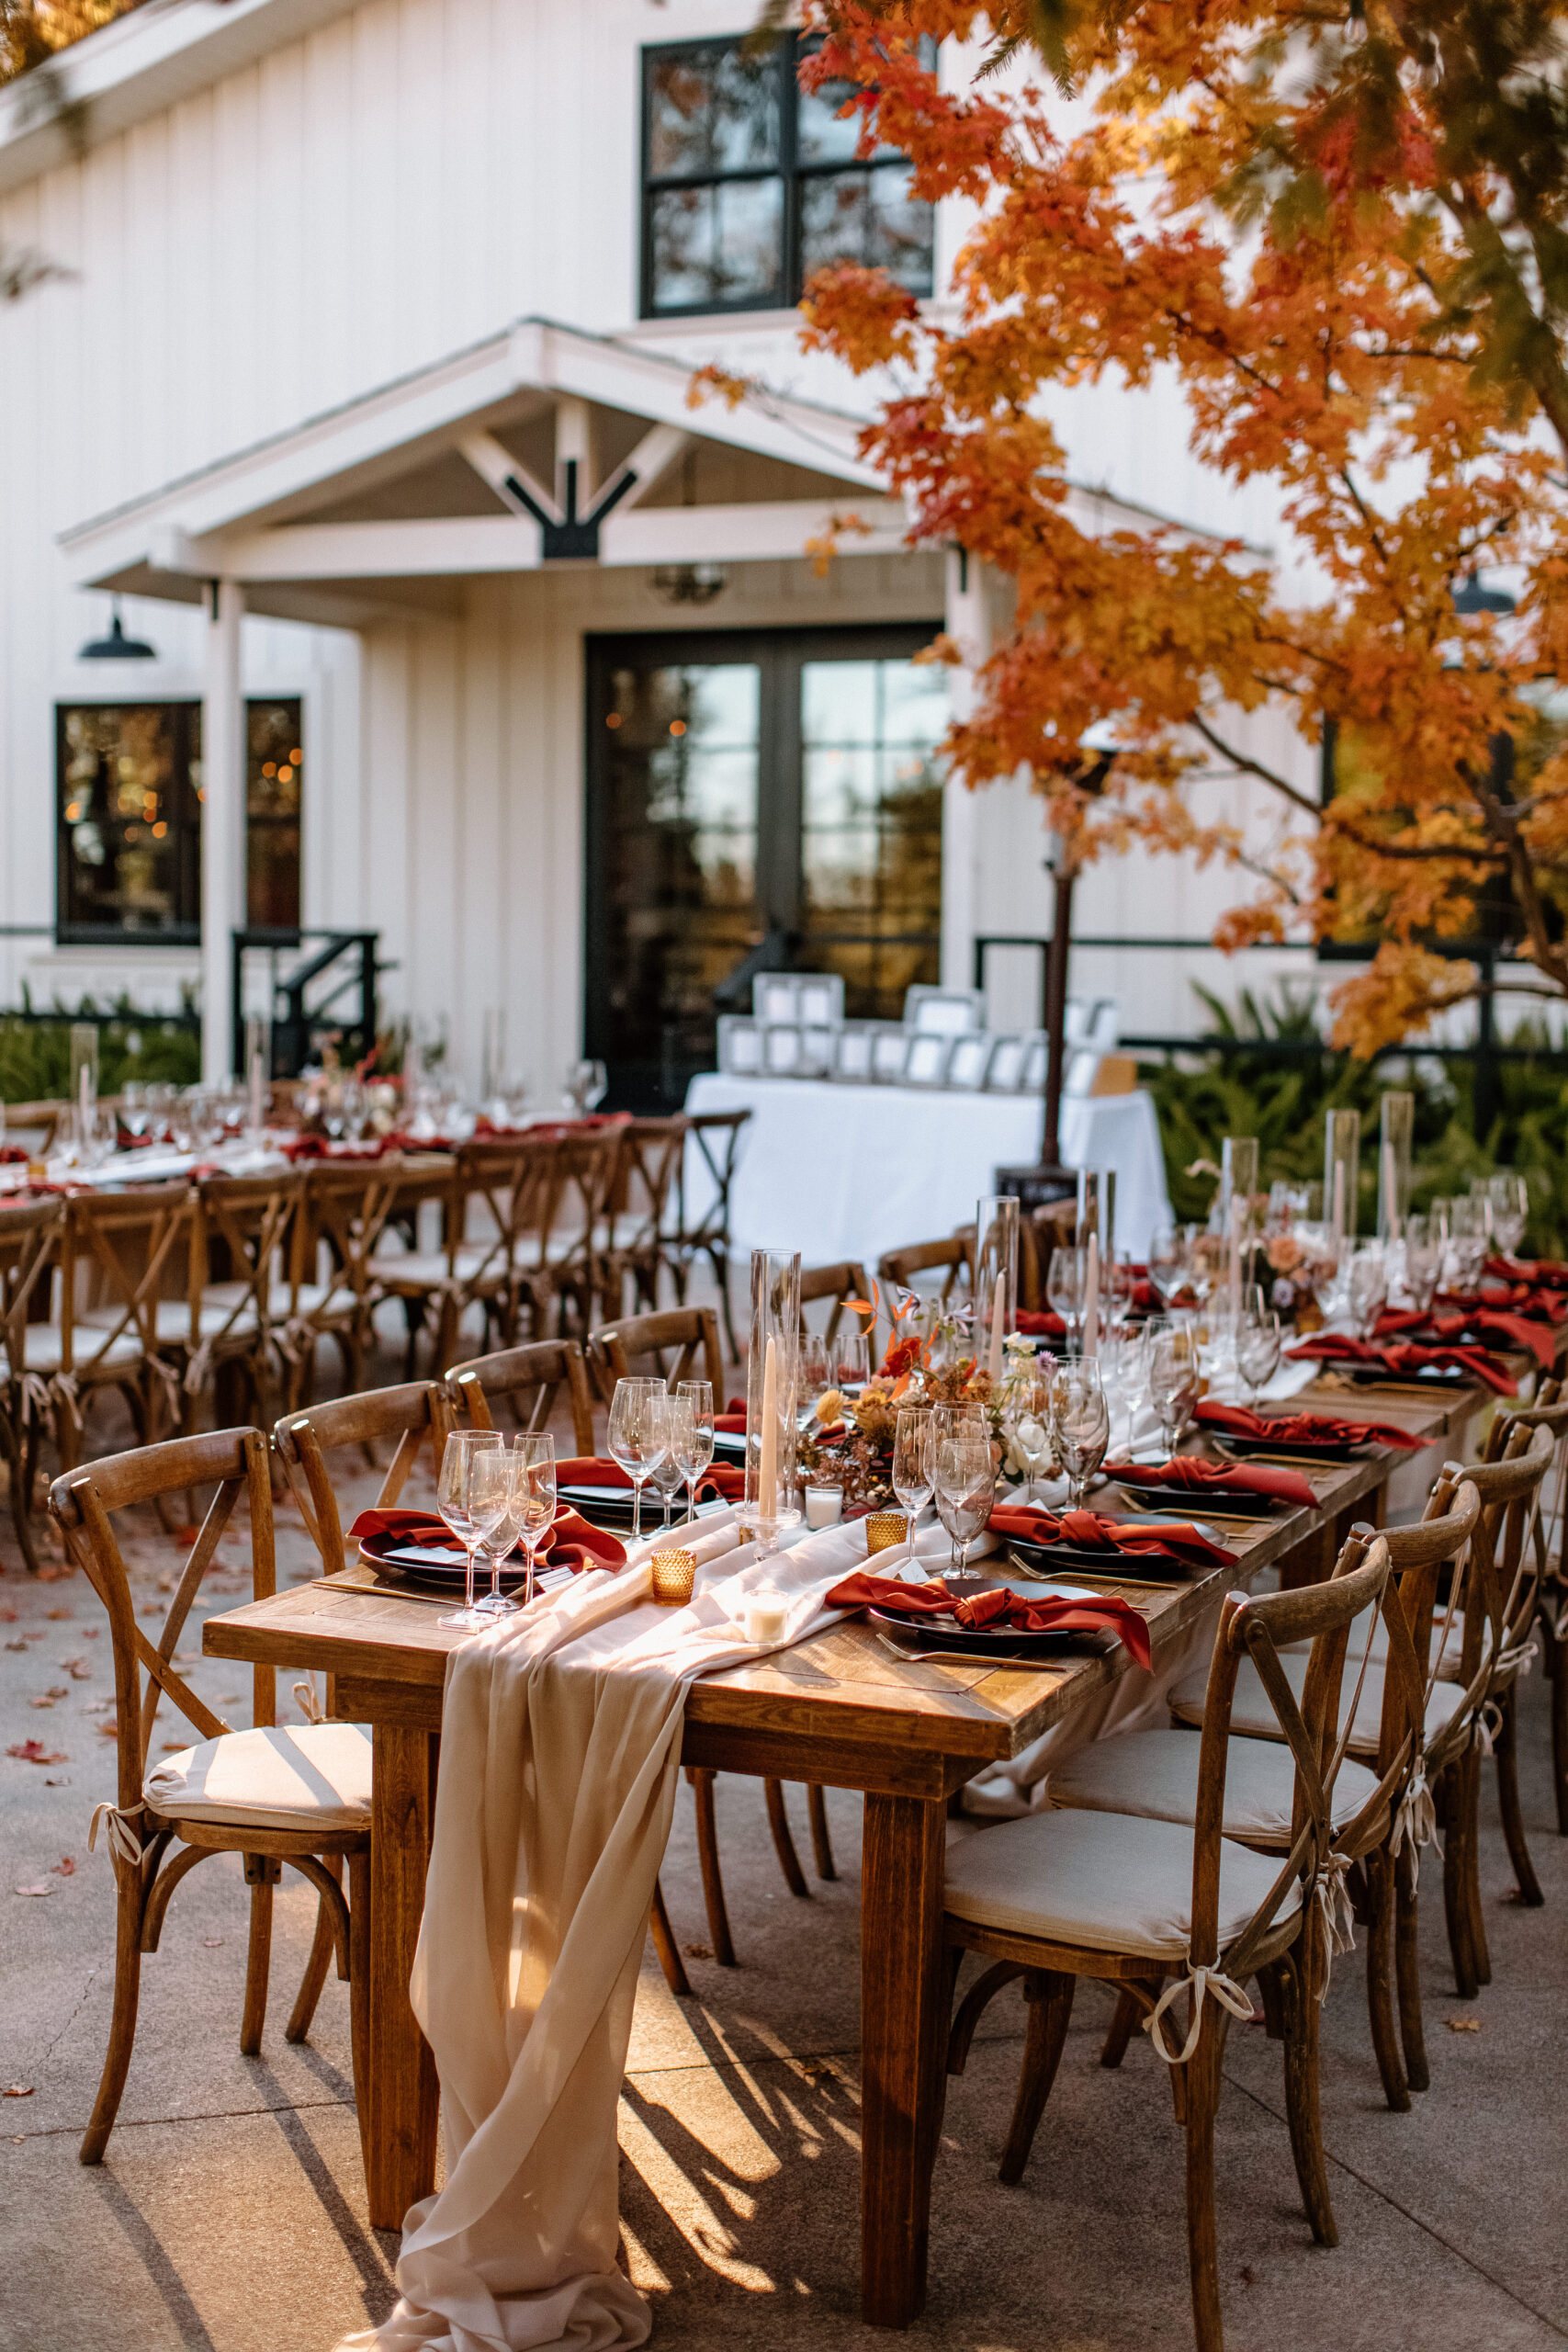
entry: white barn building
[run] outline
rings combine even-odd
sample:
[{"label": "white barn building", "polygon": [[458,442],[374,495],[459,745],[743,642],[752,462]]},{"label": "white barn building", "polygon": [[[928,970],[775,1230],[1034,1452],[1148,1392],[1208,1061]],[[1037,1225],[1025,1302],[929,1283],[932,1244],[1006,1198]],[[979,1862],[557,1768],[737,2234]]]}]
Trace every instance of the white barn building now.
[{"label": "white barn building", "polygon": [[[842,972],[852,1012],[895,1015],[910,979],[969,984],[977,937],[1042,938],[1051,906],[1038,807],[1022,786],[966,796],[933,770],[950,673],[908,659],[940,628],[980,644],[987,591],[950,557],[903,548],[901,514],[854,455],[872,390],[798,350],[792,303],[805,269],[840,251],[886,260],[936,300],[963,223],[908,204],[897,159],[860,166],[845,127],[796,96],[788,48],[757,64],[740,55],[747,0],[150,0],[61,58],[63,122],[22,82],[0,93],[0,247],[61,271],[0,310],[0,1005],[125,994],[151,1010],[200,987],[209,1074],[229,1068],[234,931],[378,933],[387,1011],[448,1035],[472,1076],[484,1014],[503,1008],[514,1068],[547,1101],[581,1051],[605,1057],[622,1100],[675,1101],[712,1055],[713,989],[773,931],[799,934],[802,962]],[[1061,411],[1084,514],[1131,503],[1190,525],[1268,537],[1269,515],[1215,497],[1188,457],[1179,402],[1099,395]],[[1086,945],[1076,953],[1075,987],[1120,996],[1124,1034],[1199,1026],[1188,974],[1228,991],[1303,959]],[[1202,940],[1235,880],[1134,859],[1081,886],[1076,927],[1088,939]],[[1034,1017],[1038,958],[1014,948],[987,967],[998,1023]],[[777,388],[766,402],[688,406],[691,370],[710,358]],[[869,525],[820,576],[807,544],[849,510]],[[141,659],[83,658],[110,628],[112,595]]]}]

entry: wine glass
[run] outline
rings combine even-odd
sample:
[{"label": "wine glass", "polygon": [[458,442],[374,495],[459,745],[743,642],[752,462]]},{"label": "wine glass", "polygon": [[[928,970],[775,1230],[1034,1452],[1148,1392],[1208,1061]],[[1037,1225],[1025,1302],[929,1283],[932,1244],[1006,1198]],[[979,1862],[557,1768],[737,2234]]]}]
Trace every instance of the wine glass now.
[{"label": "wine glass", "polygon": [[144,1082],[128,1079],[122,1083],[119,1109],[119,1124],[133,1142],[140,1143],[149,1132],[152,1113],[149,1088]]},{"label": "wine glass", "polygon": [[1060,1246],[1053,1250],[1047,1272],[1047,1298],[1052,1310],[1063,1319],[1069,1349],[1081,1342],[1081,1321],[1084,1308],[1087,1280],[1087,1249],[1077,1246]]},{"label": "wine glass", "polygon": [[611,1457],[631,1477],[634,1488],[634,1543],[641,1537],[640,1510],[642,1487],[667,1451],[667,1392],[662,1379],[632,1377],[619,1380],[613,1396],[609,1421],[608,1442]]},{"label": "wine glass", "polygon": [[964,1427],[955,1435],[937,1439],[933,1469],[933,1486],[939,1516],[952,1544],[952,1575],[964,1576],[969,1547],[989,1520],[995,1495],[995,1471],[989,1443],[982,1432]]},{"label": "wine glass", "polygon": [[684,1480],[684,1474],[678,1455],[683,1441],[689,1441],[692,1436],[690,1402],[667,1394],[664,1411],[666,1449],[650,1471],[651,1482],[662,1497],[663,1508],[660,1533],[669,1532],[672,1500]]},{"label": "wine glass", "polygon": [[1248,1293],[1236,1334],[1236,1368],[1247,1386],[1249,1406],[1256,1410],[1260,1390],[1277,1371],[1280,1359],[1282,1340],[1278,1313],[1263,1306],[1261,1291],[1255,1288]]},{"label": "wine glass", "polygon": [[891,1477],[895,1495],[907,1515],[908,1541],[912,1557],[916,1526],[921,1511],[933,1493],[935,1430],[933,1415],[929,1408],[905,1407],[897,1412]]},{"label": "wine glass", "polygon": [[504,1444],[499,1449],[482,1449],[471,1455],[468,1477],[468,1513],[477,1533],[476,1553],[491,1564],[490,1591],[475,1604],[477,1612],[491,1620],[512,1613],[517,1605],[501,1590],[501,1562],[514,1544],[518,1531],[518,1458]]},{"label": "wine glass", "polygon": [[1003,1427],[1010,1453],[1025,1468],[1030,1494],[1036,1480],[1047,1474],[1054,1457],[1050,1421],[1049,1381],[1039,1373],[1032,1376],[1016,1377],[1010,1386]]},{"label": "wine glass", "polygon": [[1455,1268],[1455,1287],[1465,1293],[1474,1292],[1480,1282],[1488,1249],[1484,1207],[1471,1198],[1456,1197],[1450,1206],[1450,1253]]},{"label": "wine glass", "polygon": [[836,1336],[832,1351],[833,1385],[841,1391],[863,1386],[870,1376],[869,1342],[865,1332],[858,1330],[841,1331]]},{"label": "wine glass", "polygon": [[1160,1422],[1162,1442],[1168,1458],[1174,1453],[1199,1392],[1199,1345],[1193,1327],[1183,1319],[1171,1318],[1154,1329],[1149,1344],[1149,1396]]},{"label": "wine glass", "polygon": [[1139,1329],[1129,1328],[1122,1338],[1117,1352],[1115,1386],[1127,1413],[1126,1450],[1129,1458],[1133,1456],[1137,1414],[1148,1396],[1151,1340],[1149,1326]]},{"label": "wine glass", "polygon": [[807,1330],[802,1336],[799,1353],[800,1395],[803,1406],[812,1408],[828,1390],[831,1381],[829,1351],[824,1336]]},{"label": "wine glass", "polygon": [[714,1398],[711,1384],[705,1380],[687,1380],[678,1383],[673,1402],[676,1408],[672,1424],[672,1446],[688,1488],[688,1521],[695,1518],[695,1487],[713,1459],[715,1448]]},{"label": "wine glass", "polygon": [[1100,1364],[1093,1358],[1076,1360],[1058,1367],[1052,1383],[1051,1398],[1053,1423],[1058,1453],[1068,1477],[1070,1507],[1083,1508],[1088,1483],[1100,1466],[1109,1444],[1110,1419]]},{"label": "wine glass", "polygon": [[[555,1521],[558,1500],[557,1464],[553,1434],[523,1430],[514,1441],[515,1480],[513,1519],[527,1557],[525,1605],[534,1599],[537,1552]],[[502,1608],[508,1611],[516,1604],[503,1601]]]},{"label": "wine glass", "polygon": [[1347,1283],[1348,1314],[1358,1337],[1369,1340],[1386,1298],[1388,1290],[1386,1263],[1381,1244],[1372,1242],[1358,1245],[1349,1263]]},{"label": "wine glass", "polygon": [[607,1072],[604,1061],[596,1059],[581,1059],[569,1066],[565,1078],[565,1102],[580,1117],[584,1116],[603,1099],[607,1090]]},{"label": "wine glass", "polygon": [[469,1479],[472,1458],[479,1453],[501,1449],[503,1442],[500,1431],[467,1430],[450,1432],[446,1440],[438,1474],[437,1506],[439,1515],[468,1555],[464,1603],[460,1610],[439,1618],[438,1623],[468,1631],[483,1630],[491,1619],[474,1604],[474,1581],[479,1532],[469,1509]]},{"label": "wine glass", "polygon": [[1529,1206],[1528,1184],[1524,1176],[1510,1172],[1495,1173],[1489,1181],[1488,1190],[1491,1205],[1493,1236],[1501,1252],[1508,1256],[1515,1255],[1522,1243],[1528,1223]]},{"label": "wine glass", "polygon": [[1424,1314],[1430,1308],[1438,1280],[1442,1251],[1441,1239],[1427,1214],[1412,1212],[1405,1219],[1404,1239],[1404,1284],[1414,1306]]},{"label": "wine glass", "polygon": [[1168,1302],[1179,1285],[1184,1256],[1180,1234],[1173,1227],[1156,1229],[1151,1238],[1147,1261],[1149,1277],[1162,1300]]}]

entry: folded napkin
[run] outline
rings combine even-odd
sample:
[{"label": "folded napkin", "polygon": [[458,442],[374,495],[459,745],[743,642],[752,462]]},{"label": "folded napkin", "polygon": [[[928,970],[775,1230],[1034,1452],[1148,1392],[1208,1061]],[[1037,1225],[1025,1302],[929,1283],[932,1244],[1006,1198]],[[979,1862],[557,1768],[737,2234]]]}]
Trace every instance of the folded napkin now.
[{"label": "folded napkin", "polygon": [[1568,1319],[1568,1290],[1523,1281],[1511,1281],[1495,1277],[1493,1289],[1469,1293],[1438,1291],[1433,1302],[1435,1310],[1506,1311],[1557,1324]]},{"label": "folded napkin", "polygon": [[1063,1317],[1055,1313],[1026,1310],[1018,1310],[1015,1316],[1015,1328],[1019,1333],[1029,1337],[1062,1339],[1066,1337],[1066,1327]]},{"label": "folded napkin", "polygon": [[0,1145],[0,1165],[19,1164],[26,1164],[29,1155],[26,1148],[17,1146]]},{"label": "folded napkin", "polygon": [[1511,1281],[1521,1281],[1554,1287],[1568,1287],[1568,1262],[1550,1260],[1524,1261],[1503,1254],[1487,1259],[1484,1270],[1486,1274]]},{"label": "folded napkin", "polygon": [[1542,1369],[1553,1363],[1556,1349],[1555,1330],[1551,1324],[1530,1319],[1522,1314],[1501,1312],[1480,1303],[1465,1308],[1437,1308],[1424,1315],[1419,1310],[1382,1310],[1374,1327],[1373,1339],[1379,1342],[1403,1336],[1454,1347],[1467,1332],[1475,1335],[1476,1340],[1531,1353]]},{"label": "folded napkin", "polygon": [[1425,1368],[1459,1371],[1484,1384],[1497,1395],[1512,1396],[1517,1393],[1517,1376],[1483,1349],[1456,1346],[1424,1346],[1410,1342],[1379,1345],[1343,1334],[1321,1333],[1285,1351],[1290,1359],[1371,1366],[1403,1377],[1413,1377]]},{"label": "folded napkin", "polygon": [[[536,1568],[599,1568],[618,1569],[626,1564],[626,1550],[614,1535],[594,1528],[569,1508],[558,1511],[547,1542],[536,1554]],[[362,1512],[347,1532],[351,1542],[383,1533],[395,1536],[400,1545],[417,1549],[451,1547],[456,1541],[443,1521],[425,1512],[395,1509],[372,1509]],[[521,1559],[520,1550],[508,1556]]]},{"label": "folded napkin", "polygon": [[1309,1413],[1265,1417],[1240,1407],[1233,1407],[1204,1399],[1198,1402],[1193,1412],[1198,1422],[1235,1436],[1297,1446],[1335,1447],[1374,1442],[1398,1450],[1421,1451],[1430,1441],[1396,1425]]},{"label": "folded napkin", "polygon": [[1215,1489],[1251,1493],[1311,1508],[1316,1504],[1314,1490],[1303,1474],[1282,1466],[1264,1464],[1247,1465],[1215,1463],[1190,1456],[1176,1456],[1162,1465],[1108,1462],[1104,1466],[1106,1476],[1124,1485],[1138,1487],[1179,1487],[1201,1493]]},{"label": "folded napkin", "polygon": [[626,1472],[613,1461],[604,1457],[570,1457],[557,1461],[557,1486],[592,1486],[622,1489],[630,1494],[634,1483]]},{"label": "folded napkin", "polygon": [[1070,1510],[1057,1516],[1038,1506],[994,1506],[987,1525],[996,1534],[1045,1547],[1061,1541],[1077,1548],[1134,1555],[1179,1558],[1203,1564],[1231,1564],[1233,1555],[1185,1522],[1122,1521],[1084,1510]]},{"label": "folded napkin", "polygon": [[744,1405],[738,1410],[728,1410],[716,1414],[714,1423],[716,1433],[723,1433],[734,1436],[745,1436],[747,1428],[747,1416]]},{"label": "folded napkin", "polygon": [[709,1494],[728,1502],[738,1502],[743,1500],[745,1488],[745,1471],[738,1465],[715,1464],[703,1473],[694,1490],[694,1500],[700,1500]]},{"label": "folded napkin", "polygon": [[995,1588],[954,1602],[941,1581],[917,1586],[863,1572],[852,1573],[825,1595],[825,1605],[847,1609],[879,1607],[908,1615],[950,1616],[965,1633],[994,1629],[1024,1633],[1113,1631],[1140,1668],[1150,1668],[1149,1627],[1140,1611],[1116,1595],[1089,1599],[1056,1599],[1020,1595],[1006,1588]]}]

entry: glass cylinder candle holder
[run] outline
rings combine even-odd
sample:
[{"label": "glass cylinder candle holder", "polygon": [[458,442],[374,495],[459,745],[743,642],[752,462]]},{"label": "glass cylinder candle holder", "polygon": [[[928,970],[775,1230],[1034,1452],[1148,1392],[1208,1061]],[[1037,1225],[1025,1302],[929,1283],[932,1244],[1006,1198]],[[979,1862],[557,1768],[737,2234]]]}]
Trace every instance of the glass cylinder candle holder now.
[{"label": "glass cylinder candle holder", "polygon": [[1360,1114],[1355,1110],[1330,1109],[1325,1115],[1325,1147],[1324,1185],[1324,1216],[1332,1241],[1355,1240],[1358,1223],[1358,1191],[1360,1132]]},{"label": "glass cylinder candle holder", "polygon": [[902,1546],[908,1540],[908,1522],[906,1515],[899,1511],[880,1511],[868,1514],[864,1521],[868,1555]]},{"label": "glass cylinder candle holder", "polygon": [[683,1607],[693,1600],[696,1562],[694,1552],[689,1549],[668,1549],[656,1552],[651,1557],[652,1598],[656,1604],[664,1607]]},{"label": "glass cylinder candle holder", "polygon": [[1378,1238],[1385,1242],[1399,1238],[1409,1211],[1412,1169],[1415,1097],[1410,1091],[1389,1091],[1382,1096],[1379,1167]]},{"label": "glass cylinder candle holder", "polygon": [[973,1283],[973,1341],[976,1366],[987,1371],[993,1382],[1000,1383],[1005,1372],[1005,1342],[1015,1327],[1021,1205],[1016,1195],[985,1196],[977,1201],[976,1250]]},{"label": "glass cylinder candle holder", "polygon": [[1240,1204],[1239,1227],[1243,1239],[1252,1238],[1254,1209],[1259,1188],[1259,1143],[1258,1137],[1224,1137],[1222,1148],[1220,1204],[1223,1229],[1228,1236],[1238,1220],[1233,1215],[1233,1204]]},{"label": "glass cylinder candle holder", "polygon": [[798,1521],[799,1511],[795,1504],[799,1374],[800,1296],[800,1253],[758,1249],[750,1254],[750,1327],[748,1353],[747,1435],[742,1524],[766,1550],[776,1544],[779,1530]]},{"label": "glass cylinder candle holder", "polygon": [[96,1127],[96,1105],[98,1093],[100,1037],[96,1023],[72,1023],[69,1033],[72,1119],[79,1147],[85,1151],[94,1139]]}]

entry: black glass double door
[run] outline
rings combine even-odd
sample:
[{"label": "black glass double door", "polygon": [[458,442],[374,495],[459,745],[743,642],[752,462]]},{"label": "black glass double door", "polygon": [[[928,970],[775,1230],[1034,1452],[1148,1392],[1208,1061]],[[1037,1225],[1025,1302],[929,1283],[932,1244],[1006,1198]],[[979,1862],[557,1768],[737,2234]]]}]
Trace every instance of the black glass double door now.
[{"label": "black glass double door", "polygon": [[840,973],[850,1018],[898,1018],[908,984],[939,977],[942,883],[942,772],[934,752],[947,727],[946,669],[912,660],[936,631],[931,627],[843,631],[661,634],[589,640],[586,1049],[609,1066],[612,1102],[632,1108],[677,1107],[694,1071],[713,1067],[717,1011],[750,1009],[749,969],[793,967]]}]

